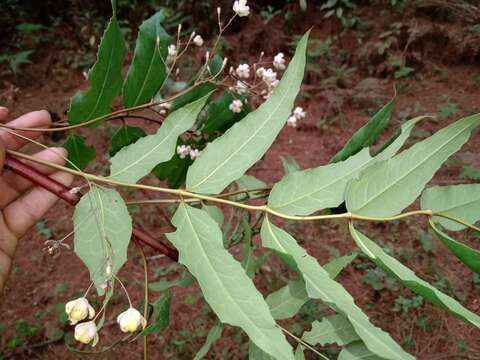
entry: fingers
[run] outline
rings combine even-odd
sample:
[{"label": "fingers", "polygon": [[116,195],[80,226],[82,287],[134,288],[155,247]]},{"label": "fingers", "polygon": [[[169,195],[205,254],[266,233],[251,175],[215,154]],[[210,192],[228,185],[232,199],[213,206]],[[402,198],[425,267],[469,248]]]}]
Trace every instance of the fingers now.
[{"label": "fingers", "polygon": [[[13,233],[19,237],[23,236],[27,230],[37,222],[54,204],[58,199],[55,195],[44,189],[39,187],[35,187],[28,193],[24,195],[17,200],[6,207],[3,212],[4,214],[6,224],[11,231]],[[56,180],[67,186],[71,184],[73,180],[73,175],[62,172],[58,172],[51,176],[51,177]]]},{"label": "fingers", "polygon": [[[51,124],[51,117],[47,110],[41,110],[28,113],[6,124],[10,127],[27,128],[48,128]],[[18,149],[28,142],[10,133],[5,129],[0,129],[0,141],[2,141],[5,147],[12,150]],[[29,138],[34,139],[39,137],[41,133],[40,132],[20,131],[15,131],[16,133]]]},{"label": "fingers", "polygon": [[[5,207],[21,195],[25,191],[30,188],[33,184],[24,178],[10,171],[6,171],[2,177],[0,177],[0,187],[2,191],[0,195],[0,209]],[[34,157],[57,164],[62,165],[65,163],[65,158],[67,155],[67,151],[63,148],[56,147],[44,150],[34,155]],[[44,174],[48,175],[56,171],[54,168],[35,164],[31,166],[38,171]]]},{"label": "fingers", "polygon": [[3,171],[4,163],[5,159],[6,151],[4,146],[1,140],[0,141],[0,175]]},{"label": "fingers", "polygon": [[6,122],[8,118],[9,112],[8,108],[2,107],[0,105],[0,123]]}]

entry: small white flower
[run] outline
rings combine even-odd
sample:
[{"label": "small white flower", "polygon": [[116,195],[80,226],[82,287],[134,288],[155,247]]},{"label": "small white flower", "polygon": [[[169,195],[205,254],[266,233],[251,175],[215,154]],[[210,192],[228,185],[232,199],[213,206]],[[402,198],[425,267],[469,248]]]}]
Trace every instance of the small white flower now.
[{"label": "small white flower", "polygon": [[197,149],[191,149],[189,154],[192,161],[193,160],[194,160],[199,157],[199,156],[201,152]]},{"label": "small white flower", "polygon": [[77,324],[74,331],[74,336],[76,340],[84,344],[88,344],[93,340],[92,346],[95,346],[97,343],[99,338],[98,336],[96,324],[92,321],[88,321],[83,323]]},{"label": "small white flower", "polygon": [[272,89],[278,86],[279,82],[279,80],[277,79],[275,80],[270,84],[269,85],[271,89]]},{"label": "small white flower", "polygon": [[167,62],[173,62],[177,55],[177,50],[176,45],[172,44],[168,46],[168,51]]},{"label": "small white flower", "polygon": [[193,38],[193,42],[196,46],[200,47],[203,46],[204,42],[203,37],[202,39],[201,35],[197,35]]},{"label": "small white flower", "polygon": [[241,100],[236,99],[232,101],[233,102],[229,105],[229,109],[233,112],[236,113],[240,113],[242,110],[243,104]]},{"label": "small white flower", "polygon": [[286,67],[286,61],[284,57],[284,54],[280,52],[274,57],[273,65],[276,69],[280,70],[284,70]]},{"label": "small white flower", "polygon": [[236,74],[241,78],[249,78],[250,76],[250,68],[248,64],[241,64],[237,67],[236,72]]},{"label": "small white flower", "polygon": [[247,5],[247,0],[236,0],[238,1],[234,1],[233,10],[239,17],[244,17],[249,15],[250,11],[250,7],[248,6]]},{"label": "small white flower", "polygon": [[261,67],[256,70],[256,75],[259,77],[263,77],[264,71],[265,73],[265,68],[263,67]]},{"label": "small white flower", "polygon": [[117,316],[117,323],[118,323],[122,332],[134,332],[140,329],[140,327],[145,328],[146,324],[146,321],[139,311],[131,307]]},{"label": "small white flower", "polygon": [[235,87],[235,91],[239,94],[242,95],[247,93],[248,91],[248,86],[243,82],[238,80]]},{"label": "small white flower", "polygon": [[67,302],[65,306],[65,311],[68,316],[71,325],[74,325],[79,322],[87,318],[91,319],[95,316],[95,312],[94,308],[90,305],[88,301],[85,297],[81,297],[71,301]]},{"label": "small white flower", "polygon": [[189,146],[184,145],[181,145],[177,146],[177,153],[181,159],[183,159],[188,155],[190,154],[191,147]]},{"label": "small white flower", "polygon": [[275,72],[270,68],[269,68],[265,70],[264,69],[262,76],[263,81],[269,86],[277,80],[277,73]]},{"label": "small white flower", "polygon": [[294,116],[290,116],[287,121],[287,125],[291,127],[296,127],[297,125],[297,118]]},{"label": "small white flower", "polygon": [[305,118],[306,114],[302,107],[297,107],[294,109],[293,116],[299,120],[303,118]]}]

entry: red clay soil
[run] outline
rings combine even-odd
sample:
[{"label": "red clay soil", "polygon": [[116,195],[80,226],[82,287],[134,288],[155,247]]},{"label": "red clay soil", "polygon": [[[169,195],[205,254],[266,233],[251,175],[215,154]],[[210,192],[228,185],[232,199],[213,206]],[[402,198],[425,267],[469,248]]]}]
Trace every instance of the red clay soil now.
[{"label": "red clay soil", "polygon": [[[311,38],[325,39],[330,36],[339,35],[332,45],[333,63],[337,61],[342,50],[346,55],[349,67],[356,67],[346,87],[330,87],[321,82],[325,75],[308,74],[298,105],[303,106],[309,116],[295,129],[286,126],[264,158],[248,172],[272,185],[283,176],[281,156],[292,156],[305,168],[325,164],[368,118],[367,109],[376,109],[396,94],[396,115],[383,139],[394,132],[404,118],[429,113],[436,114],[447,96],[460,110],[450,117],[423,121],[414,135],[418,139],[464,115],[480,112],[479,87],[480,64],[478,57],[461,54],[465,39],[458,37],[465,25],[460,22],[435,22],[424,14],[399,15],[391,11],[365,7],[360,17],[373,20],[363,38],[363,45],[359,45],[352,29],[340,34],[341,26],[334,20],[324,20],[320,13],[310,12],[287,33],[283,27],[283,20],[276,16],[267,28],[256,14],[250,18],[242,33],[227,35],[231,54],[248,51],[248,59],[255,59],[262,48],[269,57],[281,50],[288,53],[291,34],[300,34],[314,25]],[[54,258],[43,251],[45,238],[34,229],[20,242],[10,280],[0,300],[0,322],[7,328],[0,336],[0,352],[15,359],[73,359],[77,357],[67,349],[62,340],[48,343],[46,333],[50,324],[58,324],[54,306],[77,296],[89,283],[88,272],[72,251],[64,250]],[[421,359],[480,358],[479,330],[426,303],[404,316],[392,310],[399,295],[412,299],[413,294],[399,285],[377,291],[362,281],[364,271],[357,266],[364,260],[357,261],[344,270],[339,279],[374,322],[387,331],[411,353]],[[445,278],[452,287],[446,289],[472,311],[480,314],[479,287],[474,285],[472,273],[435,240],[433,253],[425,252],[417,238],[418,232],[427,230],[425,219],[416,218],[394,223],[361,225],[373,239],[392,243],[397,259],[400,249],[410,249],[414,255],[401,260],[429,283]],[[85,85],[81,73],[61,67],[51,55],[26,68],[24,73],[31,78],[17,87],[13,79],[5,79],[0,90],[0,104],[10,106],[13,116],[32,110],[47,108],[63,117],[68,107],[69,97]],[[214,317],[197,292],[198,287],[194,285],[186,288],[174,288],[169,329],[148,338],[150,359],[190,359],[201,345]],[[396,81],[386,70],[385,59],[381,61],[360,53],[361,48],[378,41],[378,37],[393,21],[400,21],[405,28],[423,29],[423,36],[418,36],[406,49],[406,58],[418,71],[411,76]],[[328,246],[337,248],[340,254],[348,254],[356,248],[348,235],[345,221],[286,225],[308,250],[324,264],[329,258]],[[480,168],[480,135],[475,131],[470,141],[435,177],[431,184],[452,184],[469,181],[459,178],[463,163]],[[213,359],[245,359],[247,351],[246,336],[228,326],[221,340],[216,343],[206,358]],[[129,262],[118,275],[126,283],[131,296],[138,305],[142,295],[143,269],[138,251],[132,246],[129,253]],[[108,308],[106,324],[101,333],[100,348],[112,343],[122,335],[115,323],[115,316],[127,306],[125,299],[119,290]],[[71,231],[71,207],[59,202],[44,220],[57,238]],[[130,343],[122,343],[102,354],[87,358],[138,359],[143,355],[141,339]],[[153,257],[150,261],[150,282],[173,277],[181,271],[181,266],[173,267],[168,259]],[[11,348],[15,325],[21,319],[41,329],[25,342],[25,347]],[[147,207],[142,210],[143,224],[158,236],[169,229],[163,219],[158,218],[158,209]],[[269,286],[260,280],[259,286],[262,290],[279,288],[283,270],[272,270],[272,262],[267,262],[256,277],[269,279]],[[109,135],[105,132],[85,130],[89,142],[96,146],[98,155],[107,151]],[[472,232],[456,235],[457,239],[479,249],[480,241]],[[96,172],[105,171],[107,161],[102,156],[89,171]],[[44,144],[57,144],[64,140],[45,136]],[[430,330],[417,325],[421,322],[433,325]],[[368,65],[374,65],[373,75],[368,74]],[[66,325],[59,327],[71,333],[71,329]],[[296,321],[287,321],[285,326],[293,326]],[[242,251],[238,247],[232,250],[236,255]],[[148,248],[147,257],[156,255]],[[152,300],[159,295],[151,292]],[[168,275],[166,269],[174,269]]]}]

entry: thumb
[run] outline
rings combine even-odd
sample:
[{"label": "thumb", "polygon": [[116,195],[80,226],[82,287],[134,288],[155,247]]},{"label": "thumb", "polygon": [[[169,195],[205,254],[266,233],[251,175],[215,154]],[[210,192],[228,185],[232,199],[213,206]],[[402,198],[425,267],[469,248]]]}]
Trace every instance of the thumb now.
[{"label": "thumb", "polygon": [[0,106],[0,123],[6,122],[7,118],[8,118],[9,112],[8,108]]}]

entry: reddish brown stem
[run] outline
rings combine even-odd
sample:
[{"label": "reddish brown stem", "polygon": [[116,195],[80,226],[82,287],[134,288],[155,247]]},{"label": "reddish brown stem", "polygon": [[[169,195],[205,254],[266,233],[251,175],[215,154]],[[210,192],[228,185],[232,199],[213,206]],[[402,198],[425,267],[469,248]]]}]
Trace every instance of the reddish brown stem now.
[{"label": "reddish brown stem", "polygon": [[[38,171],[29,165],[7,154],[5,158],[5,167],[35,184],[51,192],[74,207],[79,202],[82,194],[78,192],[73,192],[72,189],[64,185],[44,174]],[[155,239],[144,230],[135,226],[133,229],[133,236],[137,239],[139,243],[149,246],[167,256],[174,261],[178,261],[178,251],[168,244],[162,242]]]}]

